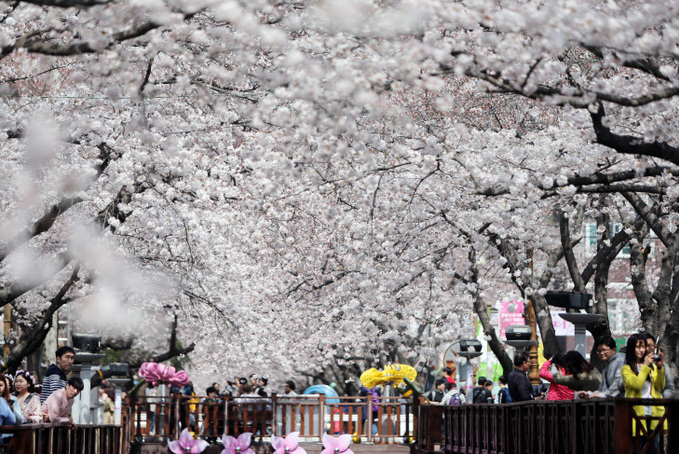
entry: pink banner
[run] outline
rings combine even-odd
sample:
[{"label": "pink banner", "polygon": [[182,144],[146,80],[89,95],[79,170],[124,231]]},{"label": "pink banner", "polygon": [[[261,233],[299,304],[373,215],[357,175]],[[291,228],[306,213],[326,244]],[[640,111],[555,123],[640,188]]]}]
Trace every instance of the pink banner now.
[{"label": "pink banner", "polygon": [[523,316],[524,306],[524,301],[513,300],[511,301],[506,301],[502,302],[499,312],[500,334],[501,339],[506,340],[506,327],[510,325],[525,325],[526,322]]}]

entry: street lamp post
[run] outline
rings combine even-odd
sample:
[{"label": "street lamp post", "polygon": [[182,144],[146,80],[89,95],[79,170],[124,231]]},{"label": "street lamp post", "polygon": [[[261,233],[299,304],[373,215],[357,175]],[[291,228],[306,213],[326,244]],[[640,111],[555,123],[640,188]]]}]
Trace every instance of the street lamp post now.
[{"label": "street lamp post", "polygon": [[586,326],[591,323],[597,322],[603,318],[603,314],[592,314],[593,307],[590,294],[576,292],[556,291],[548,291],[544,297],[549,305],[574,310],[579,310],[584,309],[587,313],[575,312],[558,313],[561,318],[575,325],[574,339],[575,349],[584,357],[586,357]]},{"label": "street lamp post", "polygon": [[84,388],[76,398],[71,412],[74,420],[78,424],[92,424],[98,403],[98,396],[91,386],[91,382],[94,372],[92,367],[95,362],[104,357],[104,354],[98,353],[101,336],[94,334],[73,334],[72,337],[73,346],[75,350],[75,363],[73,369],[74,372],[78,372],[83,382]]},{"label": "street lamp post", "polygon": [[536,341],[532,335],[532,328],[528,325],[509,325],[506,329],[506,344],[518,350],[528,351],[530,352],[536,345]]},{"label": "street lamp post", "polygon": [[482,346],[481,342],[475,339],[463,339],[453,343],[452,346],[453,350],[460,356],[465,357],[465,362],[460,369],[460,375],[465,377],[465,389],[466,403],[472,404],[471,394],[472,396],[473,384],[472,377],[473,369],[470,360],[477,357],[481,356],[482,352],[481,353]]}]

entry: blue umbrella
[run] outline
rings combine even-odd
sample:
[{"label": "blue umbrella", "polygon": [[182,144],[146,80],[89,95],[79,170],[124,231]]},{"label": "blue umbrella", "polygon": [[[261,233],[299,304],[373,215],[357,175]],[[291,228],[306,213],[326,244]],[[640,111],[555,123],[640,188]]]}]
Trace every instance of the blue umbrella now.
[{"label": "blue umbrella", "polygon": [[[327,397],[338,397],[337,391],[331,387],[327,385],[322,384],[320,385],[314,385],[306,389],[303,393],[304,395],[313,394],[323,394]],[[326,403],[339,403],[339,399],[326,399]]]}]

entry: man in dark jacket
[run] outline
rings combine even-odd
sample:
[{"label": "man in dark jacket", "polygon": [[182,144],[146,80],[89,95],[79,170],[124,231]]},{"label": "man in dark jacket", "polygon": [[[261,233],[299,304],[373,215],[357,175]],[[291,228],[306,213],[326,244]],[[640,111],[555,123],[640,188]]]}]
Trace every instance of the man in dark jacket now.
[{"label": "man in dark jacket", "polygon": [[481,403],[487,403],[492,402],[492,395],[491,391],[487,389],[486,385],[487,379],[484,377],[480,377],[477,382],[477,387],[474,388],[472,392],[472,403],[476,404]]},{"label": "man in dark jacket", "polygon": [[513,402],[520,402],[534,399],[533,398],[533,388],[525,373],[529,370],[530,366],[528,353],[521,351],[523,352],[517,352],[514,358],[514,370],[508,375],[508,385],[509,393]]}]

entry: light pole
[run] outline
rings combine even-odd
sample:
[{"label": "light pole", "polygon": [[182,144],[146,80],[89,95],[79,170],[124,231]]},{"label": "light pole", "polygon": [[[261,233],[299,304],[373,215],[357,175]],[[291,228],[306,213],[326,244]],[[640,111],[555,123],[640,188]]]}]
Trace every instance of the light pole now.
[{"label": "light pole", "polygon": [[473,382],[472,378],[473,368],[470,361],[473,358],[481,356],[482,345],[481,342],[475,339],[463,339],[455,342],[451,346],[454,352],[465,359],[465,362],[460,369],[460,376],[465,378],[465,391],[466,403],[471,404],[473,399],[471,399],[473,387]]},{"label": "light pole", "polygon": [[73,347],[75,351],[75,359],[76,363],[73,368],[74,372],[78,372],[83,382],[84,388],[76,398],[71,412],[73,416],[73,420],[78,424],[92,424],[94,420],[94,415],[98,401],[98,396],[91,386],[91,380],[94,373],[92,368],[93,364],[104,356],[104,354],[98,353],[101,336],[96,334],[73,334],[72,339]]},{"label": "light pole", "polygon": [[586,357],[586,325],[596,322],[603,318],[603,314],[595,314],[591,313],[593,307],[590,294],[576,292],[556,291],[548,291],[544,297],[549,305],[574,310],[584,309],[586,313],[576,312],[571,312],[559,313],[559,316],[563,319],[574,324],[575,328],[574,336],[575,350],[579,352],[583,357]]},{"label": "light pole", "polygon": [[536,340],[532,339],[532,328],[528,325],[509,325],[506,329],[506,344],[520,350],[528,350],[536,345]]}]

